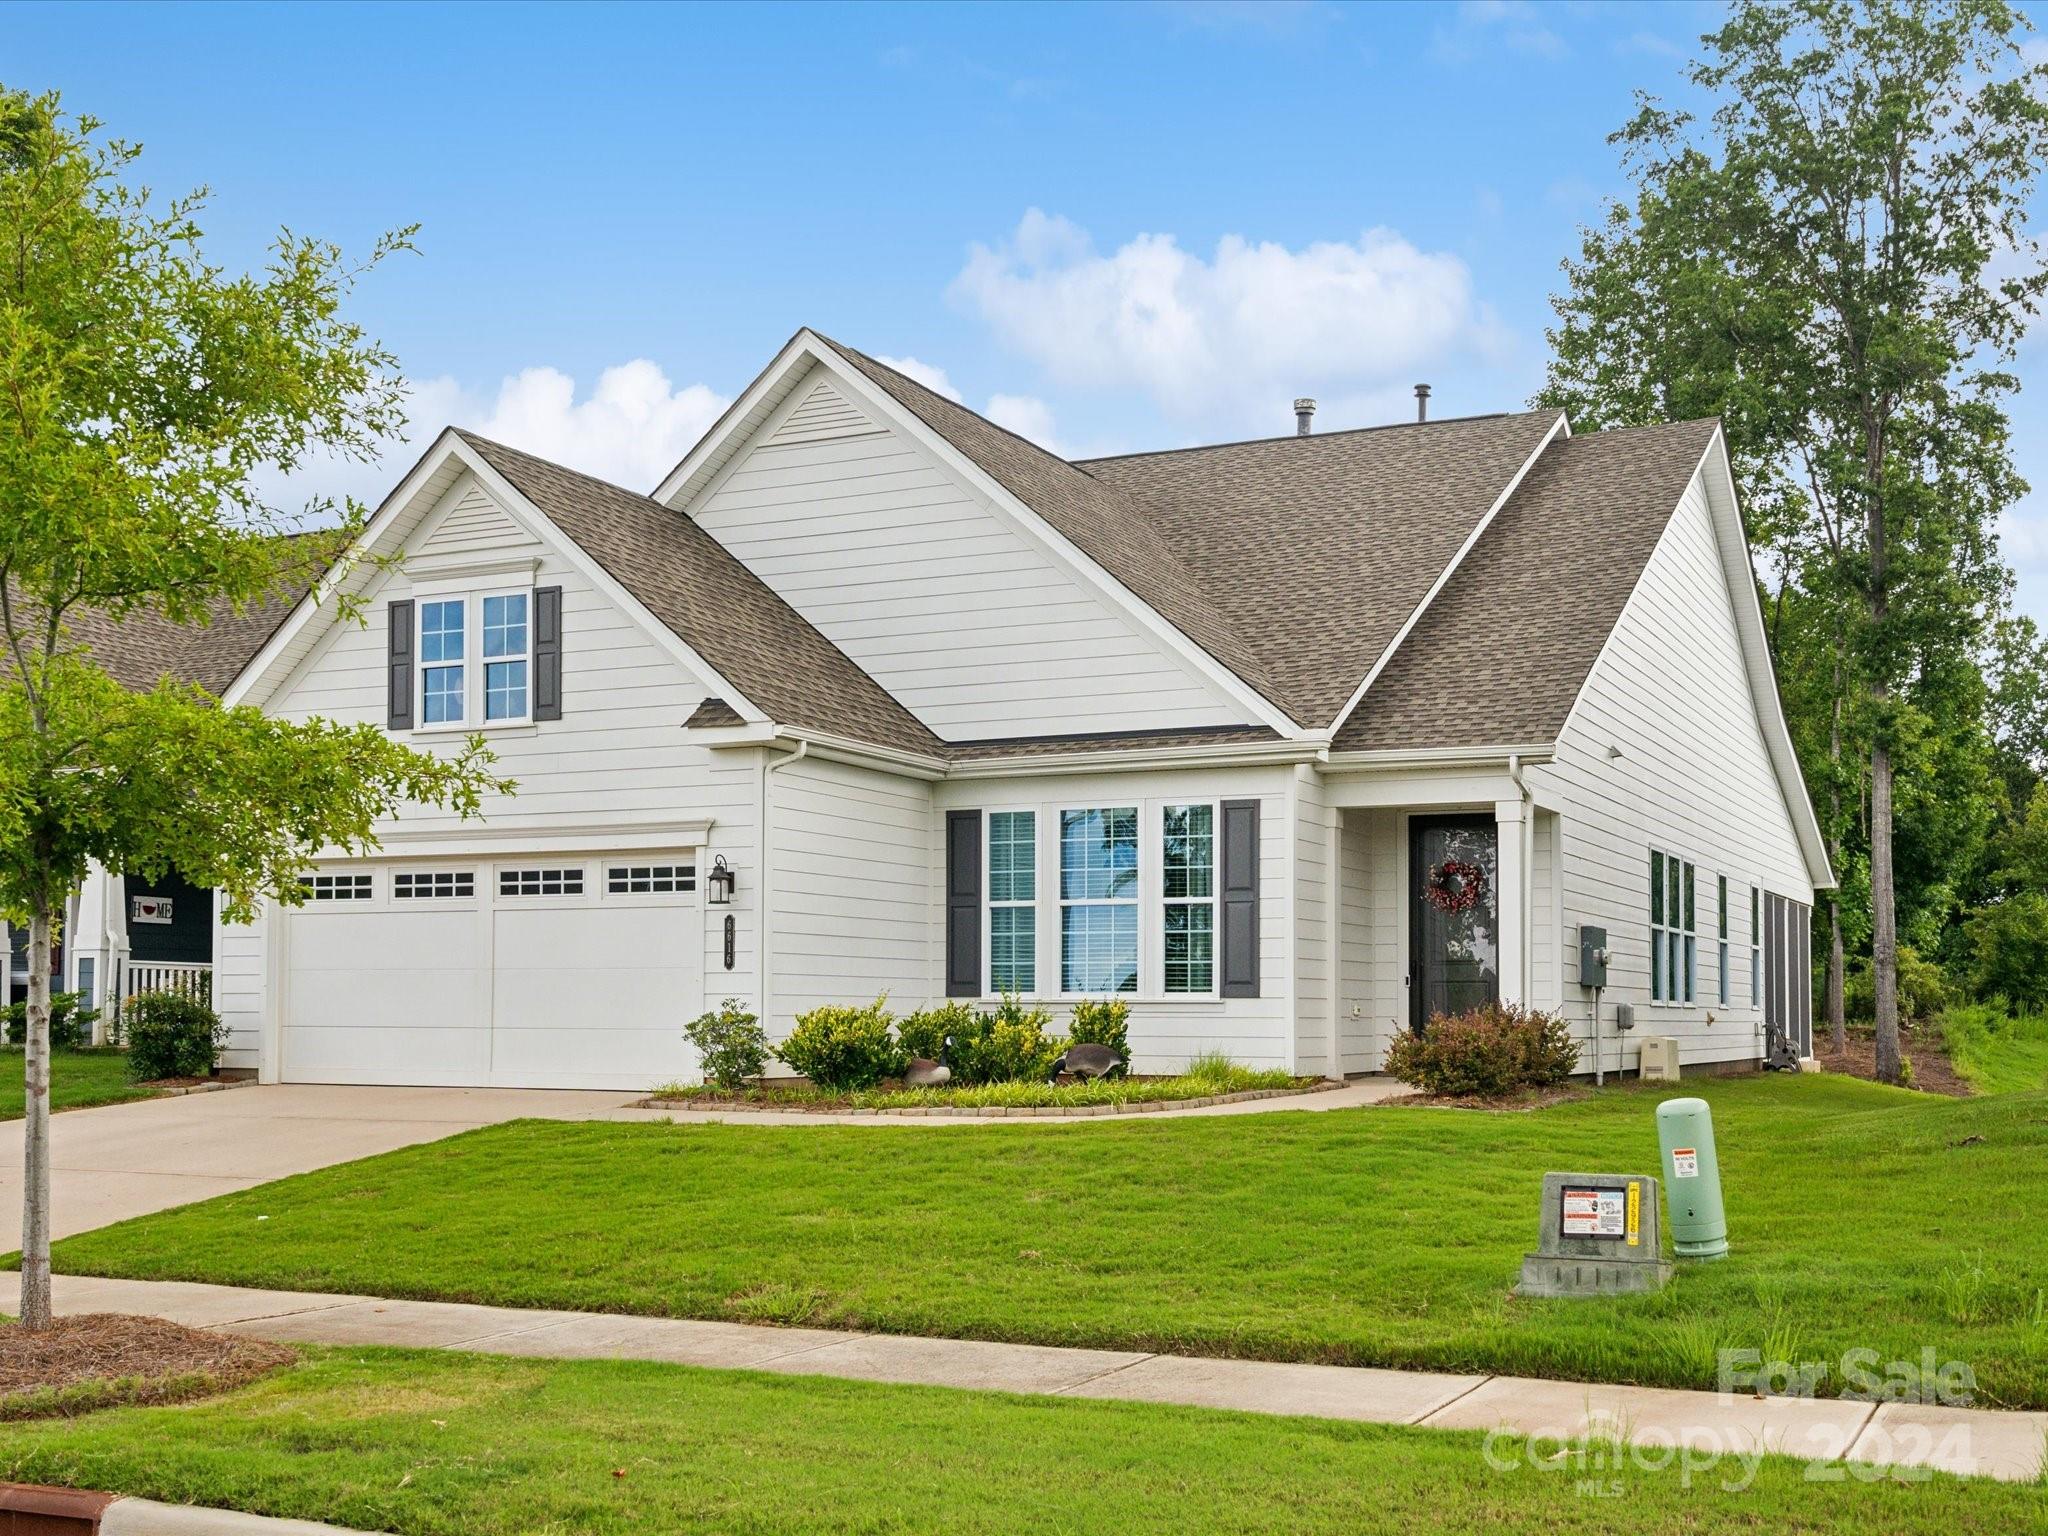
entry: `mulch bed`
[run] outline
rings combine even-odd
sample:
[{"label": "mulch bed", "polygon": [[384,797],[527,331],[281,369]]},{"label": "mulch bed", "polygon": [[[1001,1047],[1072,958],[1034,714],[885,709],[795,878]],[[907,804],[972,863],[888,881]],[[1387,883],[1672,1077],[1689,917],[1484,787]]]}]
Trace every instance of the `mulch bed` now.
[{"label": "mulch bed", "polygon": [[297,1360],[294,1350],[267,1341],[194,1329],[161,1319],[117,1314],[85,1314],[57,1318],[45,1332],[29,1333],[16,1324],[0,1325],[0,1421],[71,1414],[116,1404],[162,1403],[215,1394],[245,1384]]},{"label": "mulch bed", "polygon": [[1589,1087],[1567,1086],[1543,1090],[1526,1090],[1503,1097],[1457,1096],[1430,1095],[1419,1091],[1407,1093],[1380,1101],[1382,1106],[1474,1109],[1496,1112],[1522,1112],[1545,1108],[1589,1097],[1592,1091]]},{"label": "mulch bed", "polygon": [[[1911,1065],[1914,1089],[1954,1097],[1968,1097],[1975,1091],[1968,1082],[1956,1073],[1936,1030],[1927,1025],[1919,1031],[1902,1038],[1902,1054]],[[1836,1053],[1829,1049],[1830,1040],[1825,1023],[1815,1023],[1815,1054],[1824,1071],[1875,1081],[1875,1032],[1852,1030],[1847,1033],[1844,1052]]]}]

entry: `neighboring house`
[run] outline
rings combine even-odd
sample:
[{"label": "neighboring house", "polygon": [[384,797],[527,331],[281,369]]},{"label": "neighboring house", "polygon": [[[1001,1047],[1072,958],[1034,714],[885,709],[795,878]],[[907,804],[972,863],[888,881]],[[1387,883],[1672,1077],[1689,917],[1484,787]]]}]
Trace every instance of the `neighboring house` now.
[{"label": "neighboring house", "polygon": [[[1641,1035],[1675,1035],[1689,1064],[1756,1061],[1768,1018],[1810,1049],[1808,910],[1832,876],[1781,713],[1721,430],[1712,420],[1573,438],[1561,412],[1516,413],[1067,463],[864,355],[801,331],[650,497],[450,429],[377,511],[364,542],[402,565],[359,566],[367,627],[310,598],[252,646],[224,697],[286,716],[375,721],[419,746],[482,732],[519,789],[476,822],[411,810],[386,825],[377,858],[317,860],[304,906],[217,929],[213,995],[234,1031],[227,1061],[285,1081],[642,1087],[695,1072],[680,1024],[728,995],[757,1008],[776,1038],[808,1007],[886,994],[899,1011],[944,998],[1128,996],[1136,1070],[1165,1071],[1206,1050],[1306,1074],[1377,1071],[1390,1039],[1434,1012],[1497,997],[1564,1011],[1593,1054],[1595,994],[1578,984],[1580,925],[1605,927],[1611,958],[1598,1029],[1606,1068],[1632,1066]],[[1635,1037],[1616,1040],[1616,1003],[1634,1006]]]}]

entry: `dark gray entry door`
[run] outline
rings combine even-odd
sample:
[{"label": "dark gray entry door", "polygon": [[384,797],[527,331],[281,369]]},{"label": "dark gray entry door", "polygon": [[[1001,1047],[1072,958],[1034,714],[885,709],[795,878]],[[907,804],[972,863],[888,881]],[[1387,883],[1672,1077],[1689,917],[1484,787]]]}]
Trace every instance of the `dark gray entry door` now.
[{"label": "dark gray entry door", "polygon": [[[1498,1000],[1497,834],[1495,819],[1484,816],[1429,816],[1410,819],[1410,980],[1411,1026],[1419,1031],[1435,1013],[1453,1014]],[[1469,882],[1460,869],[1477,869],[1476,890],[1465,892]]]}]

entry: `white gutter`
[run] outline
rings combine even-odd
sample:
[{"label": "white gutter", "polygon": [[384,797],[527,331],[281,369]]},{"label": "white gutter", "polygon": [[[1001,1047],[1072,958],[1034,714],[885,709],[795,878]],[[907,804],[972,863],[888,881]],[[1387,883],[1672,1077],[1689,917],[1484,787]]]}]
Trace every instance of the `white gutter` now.
[{"label": "white gutter", "polygon": [[1406,769],[1460,767],[1496,767],[1503,763],[1528,765],[1550,762],[1555,756],[1555,742],[1542,742],[1464,747],[1408,749],[1331,750],[1324,760],[1328,771],[1397,771]]}]

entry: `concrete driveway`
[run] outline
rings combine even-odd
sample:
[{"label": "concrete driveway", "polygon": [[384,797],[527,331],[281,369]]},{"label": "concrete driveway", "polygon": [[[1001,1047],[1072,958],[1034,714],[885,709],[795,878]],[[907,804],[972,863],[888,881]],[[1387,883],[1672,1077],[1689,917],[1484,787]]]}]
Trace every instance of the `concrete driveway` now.
[{"label": "concrete driveway", "polygon": [[[62,1112],[52,1117],[53,1232],[59,1237],[304,1172],[519,1118],[609,1119],[643,1095],[608,1091],[354,1087],[307,1085],[252,1085],[224,1091]],[[0,1122],[0,1252],[18,1246],[13,1222],[22,1202],[23,1121]]]}]

